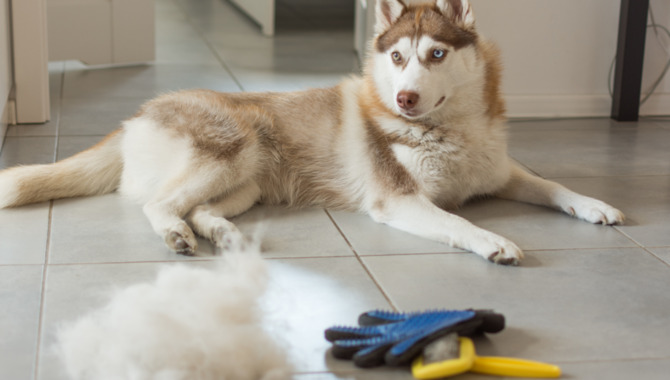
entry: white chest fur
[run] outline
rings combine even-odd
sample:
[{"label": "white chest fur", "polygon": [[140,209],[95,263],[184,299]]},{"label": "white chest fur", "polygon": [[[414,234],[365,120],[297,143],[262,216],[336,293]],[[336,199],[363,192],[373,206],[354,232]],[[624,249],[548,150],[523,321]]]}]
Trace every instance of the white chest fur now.
[{"label": "white chest fur", "polygon": [[419,185],[420,191],[434,202],[444,207],[455,207],[474,196],[492,193],[502,187],[509,178],[509,160],[506,153],[506,143],[504,133],[498,130],[491,131],[491,128],[456,128],[450,129],[441,127],[426,131],[416,127],[410,127],[405,135],[408,139],[408,143],[394,143],[392,148],[397,160],[405,167]]}]

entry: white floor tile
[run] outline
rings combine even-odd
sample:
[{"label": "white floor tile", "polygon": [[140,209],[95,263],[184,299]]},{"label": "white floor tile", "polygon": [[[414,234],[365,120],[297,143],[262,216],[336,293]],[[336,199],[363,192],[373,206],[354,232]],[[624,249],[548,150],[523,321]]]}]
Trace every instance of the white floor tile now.
[{"label": "white floor tile", "polygon": [[23,266],[0,266],[0,303],[2,311],[0,315],[0,327],[2,331],[2,338],[0,344],[0,379],[31,379],[35,369],[35,364],[37,344],[37,334],[39,325],[40,305],[43,266],[39,265]]},{"label": "white floor tile", "polygon": [[642,249],[620,249],[529,252],[520,267],[504,267],[486,263],[475,255],[453,254],[370,257],[362,258],[373,275],[394,304],[401,310],[419,310],[435,308],[460,309],[492,309],[505,315],[507,320],[506,328],[501,332],[476,340],[477,348],[484,355],[511,356],[551,362],[662,358],[670,357],[670,333],[665,332],[666,316],[670,308],[670,296],[666,290],[670,285],[667,266]]}]

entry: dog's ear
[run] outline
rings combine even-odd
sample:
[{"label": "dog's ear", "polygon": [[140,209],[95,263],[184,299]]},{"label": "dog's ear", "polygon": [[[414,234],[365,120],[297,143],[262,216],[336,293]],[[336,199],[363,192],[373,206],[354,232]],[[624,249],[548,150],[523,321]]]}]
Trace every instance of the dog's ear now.
[{"label": "dog's ear", "polygon": [[400,0],[377,0],[376,3],[375,14],[376,18],[375,29],[375,34],[380,34],[387,30],[401,15],[406,8],[405,4]]},{"label": "dog's ear", "polygon": [[456,24],[466,29],[474,27],[475,19],[469,0],[436,0],[436,5],[442,13],[451,19]]}]

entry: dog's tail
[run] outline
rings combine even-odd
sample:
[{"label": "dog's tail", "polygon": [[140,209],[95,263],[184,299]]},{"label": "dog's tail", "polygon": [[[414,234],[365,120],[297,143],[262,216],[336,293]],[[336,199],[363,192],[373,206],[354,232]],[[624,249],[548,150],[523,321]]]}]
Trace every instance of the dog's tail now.
[{"label": "dog's tail", "polygon": [[56,199],[108,193],[114,191],[119,185],[123,166],[121,150],[121,143],[123,130],[119,129],[106,137],[103,141],[92,147],[67,159],[52,164],[21,166],[8,169],[0,172],[0,208],[10,207]]}]

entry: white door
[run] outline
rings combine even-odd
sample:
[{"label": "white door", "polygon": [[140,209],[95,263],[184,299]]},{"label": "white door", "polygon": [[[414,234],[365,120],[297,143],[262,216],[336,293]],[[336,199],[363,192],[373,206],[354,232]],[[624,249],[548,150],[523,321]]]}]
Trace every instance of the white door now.
[{"label": "white door", "polygon": [[47,49],[46,8],[45,0],[12,0],[11,5],[13,48],[13,73],[15,113],[15,121],[19,123],[42,123],[47,121],[50,116],[48,70]]},{"label": "white door", "polygon": [[253,19],[261,25],[263,34],[270,36],[274,35],[275,29],[275,0],[230,0],[249,15]]},{"label": "white door", "polygon": [[359,58],[362,63],[365,60],[365,56],[369,40],[373,38],[373,31],[375,19],[375,0],[356,0],[355,17],[355,33],[354,46]]},{"label": "white door", "polygon": [[138,63],[152,61],[155,57],[154,0],[47,0],[49,45],[49,61],[78,60],[90,65]]}]

